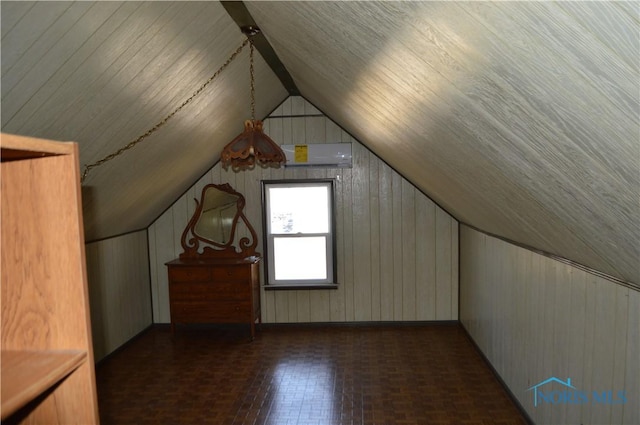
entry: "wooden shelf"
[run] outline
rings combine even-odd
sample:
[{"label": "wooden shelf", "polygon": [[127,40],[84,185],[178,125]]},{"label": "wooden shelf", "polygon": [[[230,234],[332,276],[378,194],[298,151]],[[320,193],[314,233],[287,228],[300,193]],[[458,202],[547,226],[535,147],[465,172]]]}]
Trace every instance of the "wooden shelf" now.
[{"label": "wooden shelf", "polygon": [[86,361],[87,353],[79,350],[67,350],[61,351],[46,350],[44,351],[2,351],[0,360],[2,365],[1,402],[1,420],[6,418],[61,380]]},{"label": "wooden shelf", "polygon": [[0,181],[0,245],[0,281],[2,301],[0,329],[1,363],[0,416],[3,423],[39,424],[99,424],[85,259],[78,148],[76,143],[63,143],[1,133],[0,138],[2,173]]},{"label": "wooden shelf", "polygon": [[72,155],[74,152],[73,144],[69,142],[57,142],[53,143],[49,140],[34,138],[28,138],[2,133],[0,139],[2,146],[2,152],[1,157],[3,162],[6,161],[24,159],[31,159],[48,156],[57,155]]}]

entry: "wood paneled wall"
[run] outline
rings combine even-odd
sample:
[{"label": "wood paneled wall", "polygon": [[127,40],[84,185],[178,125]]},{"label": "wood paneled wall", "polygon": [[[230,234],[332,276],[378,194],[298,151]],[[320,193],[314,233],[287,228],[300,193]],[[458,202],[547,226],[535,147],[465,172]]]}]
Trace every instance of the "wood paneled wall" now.
[{"label": "wood paneled wall", "polygon": [[87,270],[95,360],[100,360],[147,327],[152,324],[152,316],[148,258],[147,231],[141,231],[87,244],[86,245]]},{"label": "wood paneled wall", "polygon": [[[246,215],[260,236],[259,247],[262,252],[262,229],[261,180],[272,179],[335,178],[336,185],[338,289],[318,290],[261,291],[263,321],[269,323],[443,320],[458,320],[458,223],[406,180],[301,97],[290,97],[265,120],[265,131],[272,139],[281,144],[312,143],[352,143],[353,168],[303,168],[259,169],[236,173],[224,170],[218,163],[148,228],[154,321],[162,324],[170,321],[167,284],[167,272],[164,263],[177,257],[181,251],[180,236],[195,207],[193,199],[199,197],[203,186],[210,183],[229,183],[246,197]],[[264,267],[260,276],[264,284]]]},{"label": "wood paneled wall", "polygon": [[[640,424],[640,293],[600,277],[461,225],[460,237],[460,320],[485,355],[533,420],[541,424]],[[576,390],[589,393],[588,403],[561,403],[560,393],[555,396],[557,404],[541,403],[534,407],[533,392],[526,390],[552,376],[565,381],[569,377]],[[617,396],[618,391],[626,391],[626,403],[598,403],[592,399],[592,391],[613,391],[614,400],[623,401]],[[548,384],[541,390],[562,392],[565,388],[558,384]]]}]

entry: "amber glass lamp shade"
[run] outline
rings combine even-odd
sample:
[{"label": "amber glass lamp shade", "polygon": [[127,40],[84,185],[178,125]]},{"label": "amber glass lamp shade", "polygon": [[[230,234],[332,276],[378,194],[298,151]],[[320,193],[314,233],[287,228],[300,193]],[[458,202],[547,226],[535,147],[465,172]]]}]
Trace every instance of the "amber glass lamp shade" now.
[{"label": "amber glass lamp shade", "polygon": [[263,167],[273,166],[278,167],[286,162],[285,154],[279,146],[263,132],[263,123],[259,120],[246,120],[244,131],[223,148],[221,155],[222,164],[226,169],[230,164],[233,169],[244,169],[253,168],[256,163]]}]

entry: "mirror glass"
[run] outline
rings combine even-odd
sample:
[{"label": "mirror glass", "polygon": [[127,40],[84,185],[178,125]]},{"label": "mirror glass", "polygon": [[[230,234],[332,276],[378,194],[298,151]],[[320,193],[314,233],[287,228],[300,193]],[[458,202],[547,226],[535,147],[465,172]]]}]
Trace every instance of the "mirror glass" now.
[{"label": "mirror glass", "polygon": [[214,187],[208,187],[203,197],[202,211],[193,229],[194,234],[200,237],[222,245],[227,244],[230,240],[236,222],[238,218],[238,203],[240,196],[225,192]]}]

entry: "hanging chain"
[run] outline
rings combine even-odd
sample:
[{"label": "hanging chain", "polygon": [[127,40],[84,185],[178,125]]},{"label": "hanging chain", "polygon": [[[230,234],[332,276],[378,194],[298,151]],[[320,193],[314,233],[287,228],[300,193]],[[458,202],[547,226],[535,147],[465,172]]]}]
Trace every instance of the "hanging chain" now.
[{"label": "hanging chain", "polygon": [[[88,173],[92,168],[99,166],[113,159],[128,150],[132,148],[152,134],[156,131],[187,105],[207,87],[240,53],[246,45],[250,42],[250,38],[246,38],[242,44],[237,48],[220,68],[186,100],[172,112],[145,133],[140,136],[128,144],[114,152],[99,160],[90,164],[84,166],[84,170],[81,179],[81,184],[85,180]],[[253,92],[253,45],[251,42],[251,62],[252,88],[252,116],[254,107]]]},{"label": "hanging chain", "polygon": [[251,118],[252,122],[255,121],[255,87],[254,80],[255,76],[254,71],[254,46],[252,41],[250,44],[250,90]]}]

